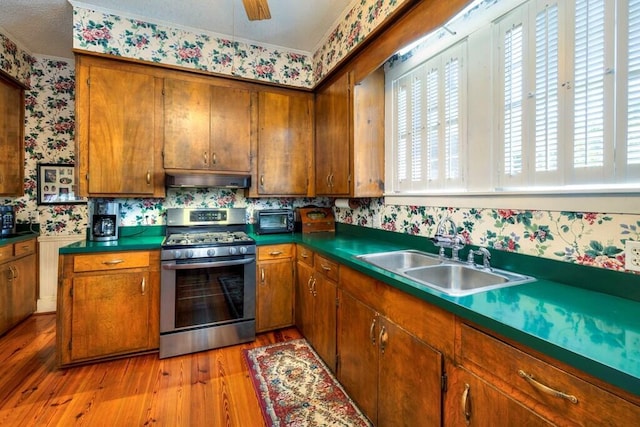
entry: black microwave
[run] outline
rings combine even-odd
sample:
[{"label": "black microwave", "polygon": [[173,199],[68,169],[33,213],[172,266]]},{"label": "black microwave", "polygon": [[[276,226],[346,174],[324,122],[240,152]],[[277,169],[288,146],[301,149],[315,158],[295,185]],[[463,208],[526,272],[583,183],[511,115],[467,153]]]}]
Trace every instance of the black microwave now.
[{"label": "black microwave", "polygon": [[294,214],[293,210],[287,209],[270,209],[266,210],[258,210],[254,211],[254,231],[259,234],[290,233],[294,231]]}]

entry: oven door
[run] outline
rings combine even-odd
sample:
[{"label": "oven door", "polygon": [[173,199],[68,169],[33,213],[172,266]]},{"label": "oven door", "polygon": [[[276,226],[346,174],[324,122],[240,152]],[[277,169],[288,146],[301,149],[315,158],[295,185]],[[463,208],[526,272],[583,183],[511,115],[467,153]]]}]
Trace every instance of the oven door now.
[{"label": "oven door", "polygon": [[162,262],[160,332],[166,333],[253,320],[255,319],[255,311],[256,261],[253,255],[191,260],[170,260]]}]

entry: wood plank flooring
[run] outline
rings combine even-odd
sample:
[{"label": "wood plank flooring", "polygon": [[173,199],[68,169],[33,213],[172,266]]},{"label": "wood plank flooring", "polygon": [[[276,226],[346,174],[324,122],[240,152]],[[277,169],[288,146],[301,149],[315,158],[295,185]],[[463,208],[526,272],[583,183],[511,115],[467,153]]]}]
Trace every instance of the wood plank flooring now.
[{"label": "wood plank flooring", "polygon": [[246,344],[160,360],[156,354],[152,354],[64,369],[57,369],[55,350],[55,314],[33,315],[0,339],[0,426],[145,426],[198,427],[236,426],[249,427],[265,425],[241,350],[302,337],[295,327],[259,335],[255,342]]}]

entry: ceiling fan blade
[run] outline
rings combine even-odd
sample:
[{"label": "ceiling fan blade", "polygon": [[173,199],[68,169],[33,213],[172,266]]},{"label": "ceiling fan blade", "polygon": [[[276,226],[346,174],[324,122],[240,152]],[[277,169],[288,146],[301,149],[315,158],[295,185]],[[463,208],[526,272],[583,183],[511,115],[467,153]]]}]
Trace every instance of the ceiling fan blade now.
[{"label": "ceiling fan blade", "polygon": [[259,20],[270,19],[271,17],[268,5],[267,0],[242,0],[249,20]]}]

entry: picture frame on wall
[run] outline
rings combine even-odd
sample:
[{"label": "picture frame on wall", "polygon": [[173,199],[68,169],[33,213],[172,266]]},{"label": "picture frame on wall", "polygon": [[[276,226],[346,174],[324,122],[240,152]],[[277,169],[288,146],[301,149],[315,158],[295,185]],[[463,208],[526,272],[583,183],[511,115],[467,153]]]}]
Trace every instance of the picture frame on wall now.
[{"label": "picture frame on wall", "polygon": [[73,204],[78,204],[87,203],[86,199],[77,197],[76,192],[77,186],[75,180],[75,173],[74,164],[63,164],[39,163],[37,169],[37,200],[38,205]]}]

